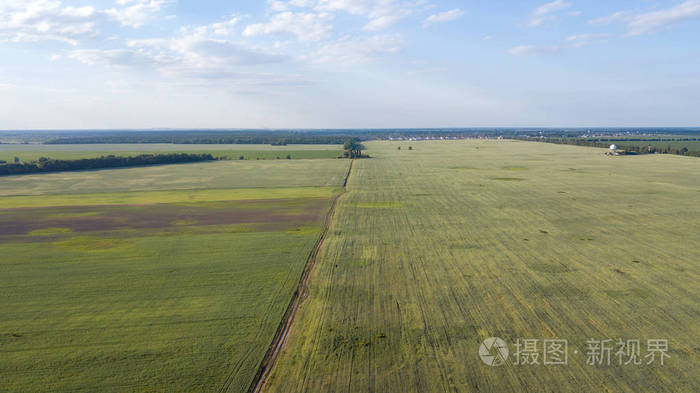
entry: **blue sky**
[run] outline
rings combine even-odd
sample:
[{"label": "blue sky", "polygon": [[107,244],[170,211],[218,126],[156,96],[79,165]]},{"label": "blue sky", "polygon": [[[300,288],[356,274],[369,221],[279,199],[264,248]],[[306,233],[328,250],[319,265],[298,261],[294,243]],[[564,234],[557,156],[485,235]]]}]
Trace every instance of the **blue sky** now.
[{"label": "blue sky", "polygon": [[699,126],[700,117],[700,0],[583,1],[315,0],[254,1],[122,0],[0,0],[0,129],[65,128],[327,128],[530,126]]}]

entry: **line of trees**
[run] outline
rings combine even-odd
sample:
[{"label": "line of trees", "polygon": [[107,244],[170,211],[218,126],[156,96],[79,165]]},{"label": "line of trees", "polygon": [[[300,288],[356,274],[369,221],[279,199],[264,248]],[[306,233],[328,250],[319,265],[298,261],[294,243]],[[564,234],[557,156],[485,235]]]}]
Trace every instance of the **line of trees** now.
[{"label": "line of trees", "polygon": [[687,149],[689,147],[673,147],[669,145],[665,147],[657,147],[649,145],[645,146],[632,144],[625,144],[625,140],[611,140],[607,141],[599,140],[590,140],[578,138],[516,138],[525,140],[559,144],[564,144],[605,148],[609,147],[611,143],[615,143],[619,149],[623,150],[629,154],[672,154],[688,156],[700,157],[700,151]]},{"label": "line of trees", "polygon": [[231,132],[227,133],[221,132],[212,133],[202,132],[130,132],[128,133],[109,133],[80,136],[61,137],[43,142],[47,144],[130,144],[151,143],[196,144],[269,144],[279,146],[294,144],[342,144],[348,135],[322,135],[316,134],[260,132],[250,133]]},{"label": "line of trees", "polygon": [[56,160],[44,157],[41,158],[37,161],[0,164],[0,176],[22,174],[65,171],[100,169],[111,168],[155,165],[198,162],[216,160],[214,156],[210,154],[166,153],[168,154],[146,154],[135,156],[123,157],[111,155],[94,158],[88,158],[72,160]]},{"label": "line of trees", "polygon": [[352,139],[347,139],[344,143],[344,158],[367,158],[367,155],[363,155],[362,150],[366,149],[363,145],[356,140]]},{"label": "line of trees", "polygon": [[0,131],[0,142],[26,143],[33,142],[57,144],[74,144],[83,143],[90,144],[123,143],[157,143],[252,144],[343,144],[345,139],[354,138],[362,140],[387,139],[393,137],[429,137],[433,136],[465,138],[502,136],[506,138],[523,137],[535,137],[572,138],[593,134],[595,138],[614,138],[677,140],[696,140],[700,138],[700,128],[543,128],[519,127],[517,128],[428,128],[406,129],[274,129],[270,130],[240,129],[164,130],[68,130],[46,132],[42,131]]}]

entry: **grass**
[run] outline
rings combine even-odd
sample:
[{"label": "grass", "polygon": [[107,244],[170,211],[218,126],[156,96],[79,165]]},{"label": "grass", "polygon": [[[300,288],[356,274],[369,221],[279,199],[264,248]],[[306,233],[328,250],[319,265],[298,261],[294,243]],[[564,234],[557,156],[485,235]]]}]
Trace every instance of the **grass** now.
[{"label": "grass", "polygon": [[339,187],[292,187],[274,188],[263,188],[212,189],[196,190],[183,190],[161,191],[126,192],[79,194],[66,194],[27,196],[10,196],[1,198],[4,208],[13,208],[66,206],[123,205],[165,203],[182,203],[249,200],[299,198],[328,198],[340,191]]},{"label": "grass", "polygon": [[[357,160],[311,277],[309,290],[267,387],[268,392],[519,392],[524,391],[699,392],[700,332],[695,326],[700,315],[700,208],[699,158],[662,155],[607,157],[597,148],[508,141],[413,142],[414,151],[396,149],[398,143],[366,142],[373,159]],[[278,325],[310,251],[321,231],[321,221],[347,170],[348,160],[247,160],[155,167],[4,177],[0,193],[0,391],[7,392],[130,391],[246,391]],[[664,365],[590,366],[585,363],[585,342],[590,339],[669,339],[669,357]],[[568,366],[514,366],[512,359],[515,339],[568,339]],[[492,335],[510,342],[511,359],[502,367],[487,367],[478,357],[479,343]]]},{"label": "grass", "polygon": [[77,237],[47,244],[7,243],[2,245],[3,258],[2,269],[3,295],[0,369],[3,375],[3,392],[59,392],[80,390],[110,392],[137,391],[215,391],[231,380],[231,391],[244,392],[277,325],[317,234],[296,235],[278,231],[236,234],[220,233],[203,235],[147,236],[126,239],[91,237]]},{"label": "grass", "polygon": [[[608,157],[596,148],[504,141],[452,141],[448,142],[414,142],[414,151],[397,150],[395,142],[366,142],[373,159],[356,161],[346,194],[340,199],[332,226],[313,273],[310,290],[268,384],[268,392],[520,392],[525,391],[698,392],[700,293],[700,225],[700,159],[667,155]],[[644,356],[647,339],[668,339],[670,357],[664,365],[616,366],[587,366],[585,342],[590,339],[640,339]],[[568,339],[568,366],[517,366],[512,363],[513,343],[518,339]],[[478,358],[479,343],[494,335],[510,343],[511,357],[503,367],[488,367]],[[528,168],[518,172],[518,181],[493,181],[512,178],[514,167]],[[460,172],[449,168],[480,168]]]},{"label": "grass", "polygon": [[208,189],[305,187],[336,186],[342,182],[349,160],[327,160],[221,161],[200,163],[117,169],[52,173],[3,177],[0,189],[0,196],[58,194],[84,194],[145,191]]},{"label": "grass", "polygon": [[110,155],[125,156],[134,156],[142,154],[173,153],[190,153],[194,154],[209,153],[218,158],[231,159],[239,159],[241,155],[250,160],[263,159],[285,159],[288,154],[293,159],[335,158],[342,154],[342,146],[334,145],[297,145],[277,146],[253,144],[234,145],[230,144],[102,144],[53,145],[33,144],[0,144],[0,160],[11,162],[17,157],[24,161],[32,161],[37,160],[41,157],[70,160],[84,158],[90,158]]},{"label": "grass", "polygon": [[[248,161],[158,167],[4,178],[2,193],[16,195],[0,197],[0,387],[0,392],[143,392],[246,391],[287,306],[312,247],[320,235],[324,215],[347,170],[348,160],[332,160],[319,167],[309,159],[288,162]],[[221,185],[226,189],[205,189]]]},{"label": "grass", "polygon": [[[343,154],[342,149],[330,150],[224,150],[220,151],[214,150],[196,150],[184,149],[175,152],[181,153],[196,154],[210,153],[216,158],[230,160],[240,160],[240,156],[247,160],[266,160],[287,159],[287,155],[292,159],[334,159]],[[101,151],[36,151],[28,152],[6,151],[0,151],[0,160],[8,162],[14,162],[14,157],[18,157],[22,161],[30,162],[37,161],[42,157],[46,157],[51,159],[72,160],[87,158],[93,158],[110,155],[123,156],[137,156],[143,154],[154,154],[163,153],[163,151],[156,150],[146,151]]]}]

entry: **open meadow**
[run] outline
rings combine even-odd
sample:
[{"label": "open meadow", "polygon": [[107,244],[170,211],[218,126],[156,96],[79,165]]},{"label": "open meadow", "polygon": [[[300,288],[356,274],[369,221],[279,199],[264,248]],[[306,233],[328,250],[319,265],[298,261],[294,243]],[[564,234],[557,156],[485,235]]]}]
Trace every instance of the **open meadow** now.
[{"label": "open meadow", "polygon": [[[513,141],[438,141],[434,142],[366,142],[371,159],[355,161],[346,192],[339,201],[330,231],[311,277],[309,291],[264,390],[270,392],[542,392],[700,392],[700,175],[700,159],[667,155],[607,157],[603,149]],[[478,353],[481,342],[489,337],[500,337],[510,346],[510,356],[500,368],[483,363]],[[542,346],[545,339],[568,340],[568,364],[543,365]],[[616,340],[640,340],[640,364],[618,365]],[[539,340],[537,364],[516,364],[514,342],[527,339]],[[609,340],[611,363],[586,364],[591,352],[587,340]],[[648,340],[668,340],[667,358],[650,363]]]},{"label": "open meadow", "polygon": [[332,159],[319,165],[320,160],[260,161],[222,161],[206,163],[4,177],[0,184],[0,392],[181,392],[208,391],[246,392],[286,309],[310,253],[319,238],[333,198],[340,193],[350,161]]}]

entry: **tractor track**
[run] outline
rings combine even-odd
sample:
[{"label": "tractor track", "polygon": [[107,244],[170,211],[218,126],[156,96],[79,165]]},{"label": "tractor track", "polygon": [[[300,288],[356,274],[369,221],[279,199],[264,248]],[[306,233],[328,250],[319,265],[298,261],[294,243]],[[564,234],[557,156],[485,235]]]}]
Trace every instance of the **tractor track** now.
[{"label": "tractor track", "polygon": [[324,243],[331,225],[338,201],[347,191],[348,180],[349,180],[354,162],[354,159],[351,161],[343,183],[343,191],[335,197],[329,210],[325,215],[323,231],[310,253],[296,289],[290,302],[284,314],[283,318],[269,347],[248,390],[248,393],[259,393],[263,391],[276,362],[285,344],[295,320],[299,307],[308,294],[308,286],[311,273],[316,263],[318,254]]}]

